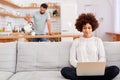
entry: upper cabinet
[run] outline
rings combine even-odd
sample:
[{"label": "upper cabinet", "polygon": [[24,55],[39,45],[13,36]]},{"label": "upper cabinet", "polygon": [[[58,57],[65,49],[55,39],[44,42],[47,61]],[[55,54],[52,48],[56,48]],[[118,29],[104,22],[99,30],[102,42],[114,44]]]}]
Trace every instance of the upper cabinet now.
[{"label": "upper cabinet", "polygon": [[[9,0],[0,0],[0,3],[7,6],[11,7],[15,9],[39,9],[39,7],[36,3],[32,3],[29,5],[25,6],[23,5],[21,6],[14,3]],[[54,3],[48,3],[48,10],[50,13],[51,17],[55,18],[56,17],[60,17],[60,6]],[[15,18],[22,18],[26,15],[21,15],[19,14],[21,13],[16,11],[16,14],[11,13],[13,12],[8,12],[5,8],[1,7],[0,8],[0,16],[9,16]]]}]

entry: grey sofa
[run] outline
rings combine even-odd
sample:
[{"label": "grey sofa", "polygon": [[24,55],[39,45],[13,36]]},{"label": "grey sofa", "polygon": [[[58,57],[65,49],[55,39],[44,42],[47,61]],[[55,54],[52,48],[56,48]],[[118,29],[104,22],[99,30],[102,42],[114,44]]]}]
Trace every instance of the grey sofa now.
[{"label": "grey sofa", "polygon": [[[66,66],[70,66],[69,59],[69,53],[72,42],[10,42],[8,43],[0,43],[0,80],[66,80],[60,73],[61,68]],[[105,50],[106,51],[107,63],[108,67],[110,65],[117,65],[120,69],[120,42],[104,42]],[[119,75],[113,80],[118,80],[120,79],[120,75]]]}]

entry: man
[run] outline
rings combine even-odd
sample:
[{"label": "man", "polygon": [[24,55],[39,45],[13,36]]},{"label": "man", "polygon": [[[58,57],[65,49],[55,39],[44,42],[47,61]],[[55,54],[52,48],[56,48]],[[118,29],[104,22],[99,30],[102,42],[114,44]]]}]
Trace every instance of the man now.
[{"label": "man", "polygon": [[[44,35],[45,33],[45,27],[47,22],[48,32],[48,34],[51,35],[52,34],[51,31],[51,27],[50,14],[46,11],[48,7],[48,5],[44,3],[42,5],[41,3],[40,10],[40,11],[35,12],[32,16],[34,20],[34,23],[35,27],[34,25],[35,34],[38,35]],[[37,42],[40,41],[46,41],[46,39],[44,38],[36,38],[34,39],[31,40]],[[29,22],[27,23],[33,23],[33,22],[30,18],[30,16],[26,16],[24,19],[27,21]]]}]

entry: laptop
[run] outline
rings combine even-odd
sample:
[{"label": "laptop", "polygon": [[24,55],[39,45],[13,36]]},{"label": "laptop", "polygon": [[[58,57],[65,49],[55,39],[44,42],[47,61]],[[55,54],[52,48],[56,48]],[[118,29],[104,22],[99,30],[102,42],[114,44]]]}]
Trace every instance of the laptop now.
[{"label": "laptop", "polygon": [[76,70],[77,76],[87,76],[100,75],[104,75],[105,70],[106,62],[80,62],[76,64],[78,65],[77,66]]}]

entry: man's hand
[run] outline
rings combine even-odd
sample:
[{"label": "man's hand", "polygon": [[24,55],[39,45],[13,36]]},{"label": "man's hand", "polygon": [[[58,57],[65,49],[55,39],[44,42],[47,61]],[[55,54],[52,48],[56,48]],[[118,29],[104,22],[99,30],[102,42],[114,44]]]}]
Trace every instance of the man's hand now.
[{"label": "man's hand", "polygon": [[48,35],[53,35],[53,33],[51,32],[49,32]]},{"label": "man's hand", "polygon": [[27,23],[32,23],[32,20],[30,18],[32,17],[28,16],[26,16],[23,18],[27,21],[29,22]]}]

